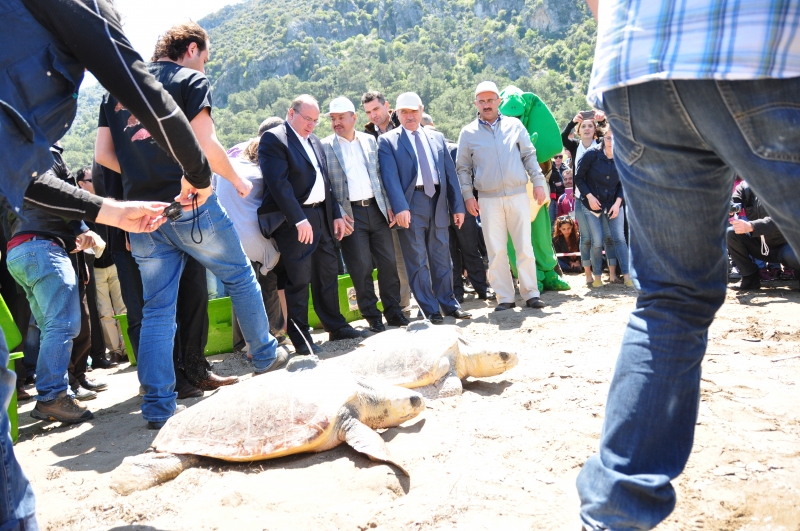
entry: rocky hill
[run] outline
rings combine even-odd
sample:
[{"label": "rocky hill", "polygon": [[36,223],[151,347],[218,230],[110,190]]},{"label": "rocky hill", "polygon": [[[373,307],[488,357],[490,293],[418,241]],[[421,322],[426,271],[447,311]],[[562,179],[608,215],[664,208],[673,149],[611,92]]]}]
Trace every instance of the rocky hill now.
[{"label": "rocky hill", "polygon": [[[226,147],[253,135],[262,119],[272,115],[284,116],[292,97],[303,92],[315,95],[323,106],[336,96],[345,95],[357,103],[362,93],[370,89],[383,90],[393,100],[400,93],[411,89],[420,94],[438,129],[455,140],[461,127],[473,118],[472,91],[479,80],[494,79],[501,88],[511,83],[540,95],[561,122],[566,120],[584,105],[584,95],[591,67],[596,27],[583,0],[253,0],[224,8],[198,22],[210,32],[211,58],[206,69],[214,90],[215,120],[220,138]],[[66,142],[71,152],[67,161],[74,165],[90,159],[93,136],[76,123]],[[79,123],[89,124],[97,117],[96,94],[91,91],[81,96],[81,115],[90,116]],[[324,120],[316,131],[322,136],[331,132]]]}]

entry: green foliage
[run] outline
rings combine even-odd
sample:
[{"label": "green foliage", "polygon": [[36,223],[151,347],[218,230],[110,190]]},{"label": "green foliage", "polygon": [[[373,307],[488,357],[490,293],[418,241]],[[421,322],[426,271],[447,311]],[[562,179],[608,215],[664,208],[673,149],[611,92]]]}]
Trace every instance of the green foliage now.
[{"label": "green foliage", "polygon": [[[211,58],[205,69],[214,89],[214,118],[220,142],[227,148],[254,135],[261,121],[270,116],[284,117],[292,98],[305,92],[319,99],[323,115],[333,97],[348,96],[360,110],[360,97],[366,90],[381,90],[392,103],[401,92],[416,91],[421,97],[439,130],[455,141],[461,128],[475,117],[474,88],[481,80],[494,80],[501,90],[510,83],[537,94],[550,107],[559,123],[565,123],[584,106],[595,43],[596,25],[582,0],[280,0],[252,0],[225,8],[199,22],[210,32]],[[90,161],[99,97],[94,92],[80,95],[80,116],[64,141],[69,161]],[[332,132],[326,117],[322,116],[316,132],[321,138]],[[358,127],[364,126],[365,116],[361,113]],[[542,19],[551,24],[543,29]]]}]

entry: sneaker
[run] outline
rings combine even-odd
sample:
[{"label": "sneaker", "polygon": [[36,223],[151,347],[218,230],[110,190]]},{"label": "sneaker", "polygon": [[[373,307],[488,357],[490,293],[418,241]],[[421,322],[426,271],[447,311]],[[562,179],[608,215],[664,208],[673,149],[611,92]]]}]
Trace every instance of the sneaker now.
[{"label": "sneaker", "polygon": [[94,399],[97,397],[97,392],[84,388],[80,386],[73,390],[76,399],[82,401]]},{"label": "sneaker", "polygon": [[742,276],[737,267],[733,266],[730,272],[728,277],[730,281],[739,280],[743,277]]},{"label": "sneaker", "polygon": [[38,401],[30,414],[34,419],[49,421],[56,421],[69,424],[76,423],[80,423],[93,418],[93,414],[73,397],[69,395],[65,390],[58,394],[56,399],[46,402]]},{"label": "sneaker", "polygon": [[254,371],[253,375],[256,376],[284,368],[288,362],[289,358],[289,354],[288,350],[284,347],[278,347],[276,350],[276,358],[270,366],[265,369],[261,371]]}]

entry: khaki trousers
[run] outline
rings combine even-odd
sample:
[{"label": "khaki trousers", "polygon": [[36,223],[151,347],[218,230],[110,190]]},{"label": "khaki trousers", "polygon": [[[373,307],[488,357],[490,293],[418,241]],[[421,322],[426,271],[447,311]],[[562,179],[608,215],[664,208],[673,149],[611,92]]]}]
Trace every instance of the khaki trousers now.
[{"label": "khaki trousers", "polygon": [[120,286],[116,266],[112,264],[108,268],[94,268],[97,297],[97,307],[103,329],[104,339],[106,348],[112,351],[117,350],[123,345],[121,331],[117,322],[112,316],[126,313],[126,308],[122,299]]},{"label": "khaki trousers", "polygon": [[530,202],[526,192],[514,195],[494,198],[479,198],[481,223],[489,260],[488,279],[497,296],[498,303],[515,303],[515,290],[510,268],[507,244],[509,235],[513,243],[516,255],[520,294],[524,301],[539,295],[535,257],[531,241],[531,217]]}]

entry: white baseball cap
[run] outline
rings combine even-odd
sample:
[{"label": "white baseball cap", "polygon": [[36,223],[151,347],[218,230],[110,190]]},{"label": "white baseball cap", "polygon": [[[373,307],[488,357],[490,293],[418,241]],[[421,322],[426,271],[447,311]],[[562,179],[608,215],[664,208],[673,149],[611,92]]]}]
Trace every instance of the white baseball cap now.
[{"label": "white baseball cap", "polygon": [[352,102],[348,98],[344,97],[337,97],[330,102],[329,107],[329,112],[324,115],[328,116],[333,113],[340,113],[351,112],[355,113],[355,108]]},{"label": "white baseball cap", "polygon": [[395,110],[404,109],[411,109],[416,110],[422,106],[422,102],[420,98],[416,93],[412,92],[407,92],[399,95],[396,103]]},{"label": "white baseball cap", "polygon": [[491,92],[495,93],[498,97],[501,96],[495,83],[491,81],[484,81],[479,83],[476,89],[475,94],[476,98],[480,93],[487,92]]}]

